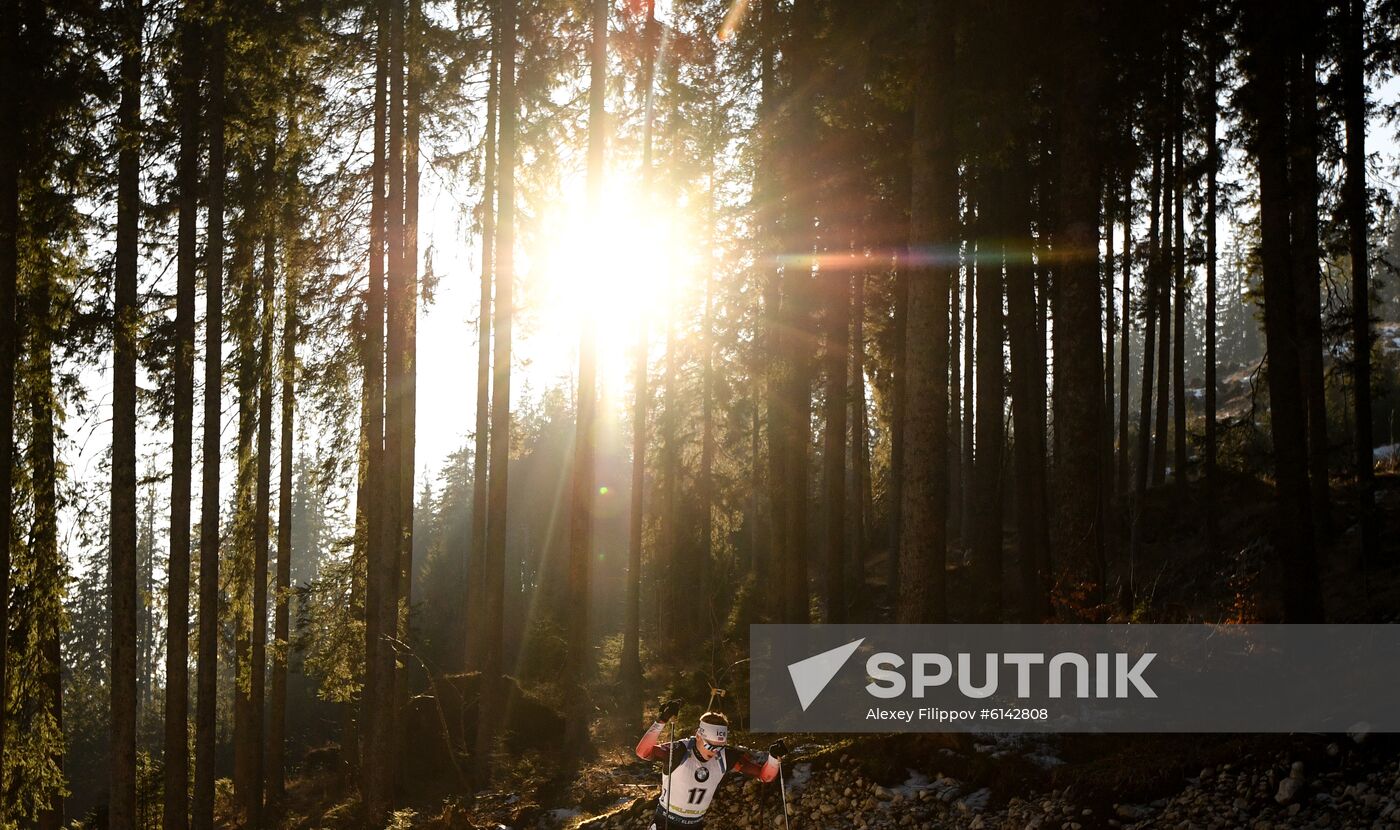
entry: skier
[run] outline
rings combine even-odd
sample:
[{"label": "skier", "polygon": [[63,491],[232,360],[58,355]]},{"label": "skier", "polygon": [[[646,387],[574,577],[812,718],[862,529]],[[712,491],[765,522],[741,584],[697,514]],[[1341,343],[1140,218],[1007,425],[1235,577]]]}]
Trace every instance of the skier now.
[{"label": "skier", "polygon": [[660,737],[668,722],[678,714],[681,704],[680,700],[670,700],[662,706],[656,721],[643,735],[636,747],[636,754],[644,760],[664,762],[661,792],[651,830],[666,830],[670,827],[703,828],[705,814],[726,773],[733,771],[769,782],[779,775],[779,760],[787,751],[786,741],[781,739],[770,746],[766,753],[728,744],[729,723],[724,714],[714,711],[703,713],[694,736],[680,740],[661,743]]}]

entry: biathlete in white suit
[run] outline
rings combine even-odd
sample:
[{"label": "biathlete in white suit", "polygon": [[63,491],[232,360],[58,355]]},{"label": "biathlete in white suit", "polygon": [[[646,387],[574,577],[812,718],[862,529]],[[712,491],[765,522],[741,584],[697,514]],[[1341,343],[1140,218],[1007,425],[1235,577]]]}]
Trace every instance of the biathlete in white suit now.
[{"label": "biathlete in white suit", "polygon": [[681,701],[673,700],[663,705],[654,724],[646,731],[636,746],[636,753],[640,759],[663,762],[662,788],[651,830],[665,830],[669,827],[703,828],[705,815],[724,776],[733,771],[770,783],[779,773],[779,759],[788,751],[784,739],[772,744],[766,753],[732,745],[728,743],[729,722],[721,712],[707,712],[702,715],[695,734],[682,740],[662,742],[661,737],[666,725],[679,711]]}]

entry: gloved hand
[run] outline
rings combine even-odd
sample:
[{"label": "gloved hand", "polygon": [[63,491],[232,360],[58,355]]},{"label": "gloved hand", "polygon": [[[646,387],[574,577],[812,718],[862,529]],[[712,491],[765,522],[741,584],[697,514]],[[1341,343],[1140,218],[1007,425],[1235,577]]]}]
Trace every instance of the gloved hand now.
[{"label": "gloved hand", "polygon": [[781,759],[789,750],[785,739],[780,739],[769,747],[768,752],[770,756]]},{"label": "gloved hand", "polygon": [[681,701],[678,699],[673,699],[663,703],[657,717],[658,722],[665,723],[677,715],[681,707]]}]

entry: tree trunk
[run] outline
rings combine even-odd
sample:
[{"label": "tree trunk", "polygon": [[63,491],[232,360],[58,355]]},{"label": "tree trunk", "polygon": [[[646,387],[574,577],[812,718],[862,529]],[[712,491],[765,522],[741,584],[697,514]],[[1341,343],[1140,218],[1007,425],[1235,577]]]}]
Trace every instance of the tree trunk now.
[{"label": "tree trunk", "polygon": [[1290,42],[1287,11],[1264,0],[1251,0],[1244,9],[1241,37],[1247,49],[1245,68],[1250,78],[1250,94],[1246,104],[1254,120],[1250,147],[1258,168],[1260,195],[1261,262],[1263,269],[1265,325],[1272,440],[1276,480],[1277,514],[1274,537],[1283,584],[1283,622],[1314,623],[1322,621],[1322,605],[1317,579],[1306,448],[1306,413],[1301,380],[1295,291],[1290,265],[1291,261],[1285,76]]},{"label": "tree trunk", "polygon": [[[1002,473],[1004,446],[1004,406],[1005,394],[1003,286],[1003,245],[989,235],[999,233],[996,198],[978,199],[979,210],[976,304],[978,310],[976,350],[976,451],[972,480],[972,575],[978,592],[976,618],[978,622],[1000,622],[1002,589],[1003,497]],[[988,171],[982,170],[978,175],[985,183]]]},{"label": "tree trunk", "polygon": [[847,362],[849,347],[849,327],[851,272],[842,267],[832,267],[822,275],[826,296],[825,322],[826,331],[824,356],[826,379],[824,447],[822,454],[825,504],[826,568],[826,622],[841,623],[846,621],[846,482],[847,458],[846,452],[848,395]]},{"label": "tree trunk", "polygon": [[467,581],[465,627],[463,635],[464,649],[464,668],[479,671],[480,650],[473,641],[484,625],[481,613],[485,582],[482,576],[486,544],[487,484],[490,415],[489,402],[491,374],[490,369],[491,348],[490,344],[494,246],[495,240],[496,154],[498,99],[498,25],[493,12],[488,78],[481,244],[482,269],[480,283],[478,320],[477,393],[473,459],[471,531],[469,561],[465,572]]},{"label": "tree trunk", "polygon": [[[377,332],[371,332],[368,321],[370,315],[367,308],[360,322],[358,354],[362,366],[361,399],[359,410],[359,437],[357,467],[355,534],[351,550],[349,603],[351,618],[367,628],[368,560],[371,509],[370,500],[371,485],[369,480],[371,449],[371,407],[380,408],[379,388],[372,386],[370,349],[371,334],[382,338],[382,324]],[[364,708],[362,695],[360,700],[348,700],[342,709],[341,754],[347,787],[361,783],[361,741],[366,730],[364,726],[373,715]],[[382,321],[382,291],[377,302],[380,310],[377,319]],[[382,339],[375,339],[374,348],[382,350]],[[356,678],[363,680],[363,670]]]},{"label": "tree trunk", "polygon": [[634,372],[633,437],[629,523],[629,552],[625,603],[624,640],[619,672],[629,710],[634,713],[641,707],[642,685],[642,671],[640,661],[641,562],[644,537],[644,517],[645,463],[647,442],[648,382],[646,320],[639,321]]},{"label": "tree trunk", "polygon": [[[649,406],[647,325],[644,317],[639,322],[638,342],[635,356],[632,461],[629,524],[629,551],[623,651],[620,661],[619,672],[629,710],[635,713],[642,705],[642,671],[640,663],[640,623],[641,565],[644,536],[644,501],[648,410]],[[659,28],[655,13],[655,0],[646,0],[645,58],[643,79],[645,108],[643,131],[642,198],[650,209],[653,141],[653,84]]]},{"label": "tree trunk", "polygon": [[1153,450],[1152,481],[1155,486],[1166,482],[1170,411],[1171,359],[1172,332],[1171,287],[1175,271],[1174,233],[1175,203],[1174,198],[1178,182],[1174,150],[1174,134],[1169,120],[1162,145],[1163,173],[1161,215],[1162,227],[1158,250],[1160,257],[1153,301],[1157,304],[1157,313],[1159,322],[1156,376],[1155,432]]},{"label": "tree trunk", "polygon": [[[258,286],[254,273],[252,216],[246,215],[234,227],[230,271],[237,293],[231,316],[236,346],[236,367],[238,404],[234,522],[232,531],[234,551],[230,565],[228,605],[234,620],[235,688],[234,692],[233,771],[234,801],[238,821],[254,826],[258,814],[255,786],[262,747],[254,704],[254,680],[258,674],[253,666],[254,611],[254,584],[257,578],[256,551],[257,454],[259,361],[256,326],[258,322]],[[254,175],[240,163],[237,179],[245,182]]]},{"label": "tree trunk", "polygon": [[364,685],[360,702],[362,797],[376,809],[383,809],[386,798],[385,766],[375,763],[388,740],[383,736],[386,699],[380,650],[386,647],[383,638],[393,617],[393,597],[386,584],[384,543],[385,527],[390,520],[385,489],[389,477],[384,446],[386,400],[385,387],[385,245],[387,202],[385,191],[387,168],[388,78],[391,22],[388,0],[376,2],[376,57],[371,180],[371,201],[364,368],[368,402],[365,494],[367,503],[365,545],[365,658]]},{"label": "tree trunk", "polygon": [[[1013,424],[1013,485],[1021,601],[1018,616],[1023,623],[1039,623],[1050,613],[1045,588],[1048,577],[1040,568],[1048,556],[1048,539],[1042,534],[1047,525],[1041,512],[1042,503],[1037,490],[1045,468],[1045,427],[1036,386],[1045,376],[1038,359],[1036,298],[1032,262],[1020,252],[1031,250],[1031,172],[1023,161],[1012,161],[1011,169],[1001,173],[1000,200],[1009,217],[1005,237],[1007,241],[1006,270],[1008,314],[1007,318],[1011,367],[1010,389]],[[1021,159],[1027,148],[1018,141],[1011,154],[1013,159]]]},{"label": "tree trunk", "polygon": [[[55,335],[52,264],[45,262],[33,268],[26,315],[30,346],[30,470],[33,495],[32,532],[34,583],[26,589],[34,594],[30,611],[38,636],[42,662],[42,704],[52,719],[56,746],[49,760],[61,776],[64,762],[62,712],[62,668],[63,598],[66,573],[58,542],[57,469],[55,451],[55,418],[56,400],[52,357]],[[63,788],[56,782],[50,786],[48,806],[40,811],[35,825],[41,830],[57,830],[64,825]],[[182,814],[186,804],[179,804]]]},{"label": "tree trunk", "polygon": [[260,339],[258,350],[258,425],[256,455],[257,477],[254,522],[254,559],[252,621],[252,679],[251,696],[253,720],[248,735],[252,742],[252,826],[258,827],[262,825],[264,801],[264,756],[267,735],[266,720],[267,621],[270,534],[273,398],[273,334],[275,322],[276,235],[273,217],[276,213],[274,172],[276,148],[269,150],[265,180],[266,193],[261,284]]},{"label": "tree trunk", "polygon": [[1178,46],[1174,60],[1173,107],[1173,167],[1174,215],[1173,270],[1172,280],[1174,313],[1173,320],[1173,348],[1172,359],[1174,468],[1173,479],[1178,508],[1184,514],[1188,489],[1187,406],[1185,386],[1185,339],[1187,307],[1185,261],[1186,255],[1184,226],[1185,222],[1184,121],[1181,87],[1184,79],[1181,50]]},{"label": "tree trunk", "polygon": [[658,593],[658,639],[663,646],[675,649],[684,646],[686,613],[682,610],[693,583],[693,575],[682,552],[688,545],[681,538],[678,510],[681,468],[678,426],[680,405],[677,387],[677,343],[676,298],[673,292],[667,291],[665,297],[665,348],[661,386],[661,404],[658,427],[660,441],[658,494],[660,499],[660,543],[655,559],[662,574]]},{"label": "tree trunk", "polygon": [[1124,177],[1124,190],[1121,204],[1124,230],[1121,261],[1121,319],[1120,330],[1121,342],[1119,363],[1117,484],[1116,491],[1120,498],[1126,498],[1129,491],[1129,394],[1132,331],[1131,298],[1133,204],[1132,199],[1132,174],[1128,171]]},{"label": "tree trunk", "polygon": [[188,736],[188,668],[193,416],[193,383],[195,336],[195,309],[200,138],[199,129],[199,74],[202,34],[196,8],[187,3],[179,20],[181,52],[176,94],[180,121],[178,171],[179,199],[177,241],[176,340],[174,352],[174,406],[171,465],[171,526],[169,543],[164,730],[164,830],[185,830],[189,825]]},{"label": "tree trunk", "polygon": [[[19,173],[24,144],[21,128],[19,83],[0,83],[0,539],[12,539],[13,510],[15,364],[18,356],[19,334],[17,311],[19,206]],[[15,79],[21,66],[17,58],[20,42],[19,14],[7,14],[0,23],[0,72],[6,78]],[[0,597],[10,597],[11,551],[8,543],[0,546]],[[8,689],[8,637],[0,637],[0,689]],[[8,708],[0,705],[0,758],[4,757],[8,733]],[[0,630],[10,631],[9,602],[0,602]]]},{"label": "tree trunk", "polygon": [[1328,461],[1329,453],[1321,315],[1321,276],[1319,268],[1319,213],[1317,81],[1318,33],[1322,27],[1322,10],[1317,0],[1303,0],[1294,21],[1299,47],[1290,64],[1292,79],[1288,135],[1292,205],[1292,270],[1297,308],[1301,379],[1307,418],[1308,461],[1314,528],[1320,539],[1330,536],[1331,526]]},{"label": "tree trunk", "polygon": [[[408,0],[408,19],[401,50],[407,61],[404,140],[404,191],[403,234],[404,328],[402,400],[401,520],[399,593],[400,597],[399,638],[406,641],[410,639],[409,614],[413,601],[413,541],[415,508],[417,371],[416,334],[418,307],[418,234],[420,183],[420,148],[424,51],[422,44],[423,17],[421,0]],[[407,702],[405,681],[399,678],[401,708]]]},{"label": "tree trunk", "polygon": [[949,390],[949,451],[948,455],[949,479],[949,540],[960,548],[963,530],[962,519],[962,504],[964,499],[962,421],[962,403],[961,390],[963,366],[961,360],[961,347],[962,327],[960,267],[951,280],[949,287],[950,321],[948,386]]},{"label": "tree trunk", "polygon": [[905,412],[907,405],[907,360],[906,349],[908,324],[909,264],[907,260],[899,263],[894,277],[893,341],[895,345],[892,364],[891,449],[887,498],[890,529],[888,545],[887,587],[890,606],[897,611],[899,605],[900,553],[902,544],[903,496],[905,461]]},{"label": "tree trunk", "polygon": [[921,75],[925,79],[914,102],[914,130],[911,175],[906,327],[902,341],[895,344],[904,354],[904,405],[899,417],[903,419],[904,457],[899,546],[899,597],[895,619],[901,623],[941,623],[949,618],[946,585],[948,546],[948,287],[959,268],[957,259],[932,254],[955,250],[958,236],[958,156],[953,148],[952,118],[953,90],[953,28],[956,24],[956,5],[944,2],[919,6],[917,24]]},{"label": "tree trunk", "polygon": [[[1155,142],[1151,180],[1148,259],[1145,268],[1143,283],[1143,302],[1145,321],[1141,392],[1140,397],[1138,448],[1134,488],[1135,514],[1139,517],[1142,512],[1152,464],[1153,428],[1153,410],[1152,399],[1156,351],[1156,337],[1158,304],[1156,300],[1157,286],[1161,271],[1161,259],[1159,227],[1161,212],[1162,183],[1161,140],[1160,135]],[[1136,541],[1136,520],[1132,541]]]},{"label": "tree trunk", "polygon": [[[1114,457],[1116,426],[1114,420],[1115,412],[1114,399],[1116,383],[1114,363],[1116,330],[1117,326],[1114,298],[1115,292],[1115,253],[1114,246],[1117,202],[1113,184],[1110,180],[1104,188],[1104,220],[1105,256],[1102,276],[1104,296],[1104,401],[1105,427],[1103,439],[1105,481],[1102,489],[1103,501],[1102,511],[1106,519],[1110,516],[1111,503],[1115,493],[1116,478],[1110,474],[1114,469]],[[1116,535],[1115,523],[1110,523],[1105,529],[1107,535]]]},{"label": "tree trunk", "polygon": [[[1054,584],[1067,591],[1057,598],[1064,617],[1093,620],[1101,617],[1103,578],[1101,496],[1103,470],[1100,447],[1103,413],[1101,352],[1098,333],[1101,317],[1097,256],[1069,257],[1057,267],[1053,335],[1055,384],[1053,402],[1057,439],[1054,486],[1057,497],[1057,514],[1052,524],[1058,574]],[[1063,18],[1060,124],[1060,206],[1057,246],[1069,251],[1097,251],[1099,221],[1099,172],[1093,152],[1099,103],[1097,38],[1098,20],[1097,5],[1091,0],[1068,1]]]},{"label": "tree trunk", "polygon": [[821,10],[816,0],[797,0],[788,14],[793,36],[786,47],[794,76],[808,79],[806,83],[788,90],[789,115],[784,143],[790,150],[786,180],[789,194],[788,250],[799,255],[796,262],[784,268],[782,310],[787,333],[783,340],[786,369],[783,393],[784,449],[787,478],[783,558],[789,571],[782,585],[785,597],[785,623],[806,624],[810,618],[808,513],[809,503],[812,389],[817,341],[814,314],[816,288],[810,257],[821,249],[816,187],[819,168],[816,107],[816,90],[820,83],[821,65],[816,52]]},{"label": "tree trunk", "polygon": [[[298,235],[294,233],[295,222],[294,207],[291,198],[286,197],[282,207],[283,234],[288,241],[283,283],[284,289],[283,323],[280,361],[279,492],[276,575],[274,597],[274,645],[272,659],[271,702],[268,726],[266,784],[269,805],[281,807],[286,797],[286,721],[288,661],[289,655],[292,542],[292,519],[296,354],[301,264],[297,257]],[[289,108],[289,146],[296,148],[298,140],[298,119],[293,108]]]},{"label": "tree trunk", "polygon": [[1217,19],[1213,9],[1208,18],[1206,51],[1207,71],[1205,140],[1207,145],[1206,172],[1207,179],[1205,216],[1206,228],[1205,366],[1204,406],[1205,410],[1204,447],[1204,503],[1208,545],[1214,551],[1219,541],[1216,500],[1217,484],[1217,246],[1216,230],[1217,210],[1217,178],[1219,166],[1219,146],[1217,135],[1219,46],[1216,31]]},{"label": "tree trunk", "polygon": [[370,822],[383,822],[396,796],[398,757],[398,682],[396,664],[396,642],[400,636],[402,554],[407,519],[403,502],[408,319],[411,303],[409,280],[405,265],[404,204],[405,195],[404,160],[405,95],[404,86],[404,8],[400,0],[387,0],[381,25],[387,28],[387,134],[385,224],[386,260],[384,379],[384,431],[381,474],[369,476],[372,483],[378,479],[383,519],[379,533],[371,535],[369,551],[368,611],[376,623],[370,633],[378,641],[371,661],[366,662],[365,702],[377,709],[369,722],[374,730],[366,735],[366,810]]},{"label": "tree trunk", "polygon": [[[155,532],[156,498],[154,485],[150,484],[146,489],[140,529],[138,533],[138,618],[139,622],[137,676],[137,711],[139,724],[144,715],[152,710],[155,663],[154,625],[156,616],[154,563],[156,540]],[[147,479],[152,476],[148,470]]]},{"label": "tree trunk", "polygon": [[[590,650],[590,561],[592,557],[597,391],[595,319],[585,318],[579,349],[579,372],[574,449],[572,505],[570,515],[568,646],[564,686],[569,705],[566,741],[575,754],[592,755],[588,732],[593,710],[586,686],[593,660]],[[589,214],[596,216],[601,212],[606,146],[607,0],[592,0],[587,182]]]},{"label": "tree trunk", "polygon": [[203,399],[202,470],[199,584],[199,613],[195,772],[192,818],[194,830],[213,830],[214,793],[216,766],[217,661],[219,622],[219,529],[222,402],[223,279],[225,159],[224,134],[224,107],[226,24],[221,16],[213,19],[209,58],[208,123],[209,150],[207,239],[205,253],[206,293],[205,336],[205,369]]},{"label": "tree trunk", "polygon": [[110,648],[110,783],[108,825],[113,830],[133,830],[136,820],[136,677],[137,605],[136,532],[136,436],[137,424],[136,363],[141,314],[138,286],[139,227],[141,206],[139,187],[140,168],[143,4],[140,0],[125,0],[121,22],[120,99],[117,116],[117,219],[113,337],[113,369],[110,540],[111,629]]},{"label": "tree trunk", "polygon": [[[966,264],[965,273],[962,343],[963,356],[962,367],[961,467],[959,472],[961,501],[958,507],[960,531],[960,548],[970,548],[972,525],[971,517],[975,458],[975,436],[974,353],[977,322],[975,317],[976,303],[976,265],[975,256]],[[975,242],[969,241],[970,253],[975,254]]]},{"label": "tree trunk", "polygon": [[[716,376],[714,364],[715,344],[715,291],[717,262],[713,254],[704,258],[704,295],[702,315],[701,420],[701,449],[697,487],[699,491],[698,565],[697,584],[704,602],[712,602],[714,595],[713,575],[715,483],[714,471],[717,445],[715,433],[715,396]],[[718,233],[716,211],[717,192],[716,176],[718,135],[723,126],[725,109],[713,101],[707,114],[710,122],[704,144],[704,155],[707,164],[706,207],[707,244],[710,251],[717,251]]]},{"label": "tree trunk", "polygon": [[489,473],[487,548],[483,571],[486,587],[483,608],[482,694],[474,760],[477,780],[489,780],[497,725],[505,710],[504,662],[503,645],[505,556],[507,524],[508,469],[510,453],[510,383],[514,269],[516,129],[516,0],[501,0],[500,73],[500,111],[498,217],[495,259],[497,279],[493,321],[494,342],[490,468]]},{"label": "tree trunk", "polygon": [[1353,347],[1352,378],[1355,424],[1354,449],[1361,515],[1361,548],[1363,567],[1377,550],[1378,526],[1375,504],[1371,383],[1371,354],[1372,342],[1370,305],[1368,220],[1369,204],[1366,181],[1366,120],[1364,18],[1365,0],[1347,0],[1346,24],[1342,54],[1343,105],[1346,134],[1344,200],[1352,268],[1351,295],[1352,299],[1351,320]]},{"label": "tree trunk", "polygon": [[852,345],[850,371],[850,420],[852,466],[850,508],[853,521],[851,528],[851,552],[850,573],[846,582],[850,589],[863,594],[866,581],[866,569],[868,537],[872,524],[871,512],[869,430],[865,376],[865,285],[868,275],[863,271],[856,275],[852,308]]},{"label": "tree trunk", "polygon": [[[409,0],[397,8],[398,67],[394,80],[399,80],[401,119],[402,214],[398,214],[400,224],[399,305],[401,340],[399,356],[398,409],[399,448],[397,473],[399,477],[396,592],[397,610],[396,640],[411,646],[410,614],[413,602],[413,566],[416,456],[416,333],[418,306],[418,260],[419,166],[423,74],[422,17],[421,0]],[[396,662],[394,705],[395,717],[409,708],[409,683],[406,670]],[[404,758],[413,752],[408,731],[396,729],[395,759]],[[404,783],[395,778],[395,791]],[[397,777],[400,771],[396,760],[394,771]]]}]

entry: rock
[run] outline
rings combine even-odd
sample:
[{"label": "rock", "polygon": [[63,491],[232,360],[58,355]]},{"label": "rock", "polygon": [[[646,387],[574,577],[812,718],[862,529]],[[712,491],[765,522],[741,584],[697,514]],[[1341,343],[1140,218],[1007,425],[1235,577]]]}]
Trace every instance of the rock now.
[{"label": "rock", "polygon": [[1140,805],[1120,804],[1115,807],[1115,811],[1118,817],[1132,821],[1142,820],[1146,818],[1151,814],[1150,810]]},{"label": "rock", "polygon": [[1280,782],[1278,789],[1274,797],[1276,802],[1282,805],[1292,804],[1297,797],[1300,790],[1302,789],[1303,783],[1301,776],[1295,777],[1290,777]]},{"label": "rock", "polygon": [[1357,744],[1363,744],[1371,731],[1372,727],[1370,723],[1365,721],[1359,721],[1351,726],[1347,731],[1347,735]]},{"label": "rock", "polygon": [[1305,768],[1302,761],[1294,761],[1290,769],[1289,777],[1300,781],[1304,779]]}]

